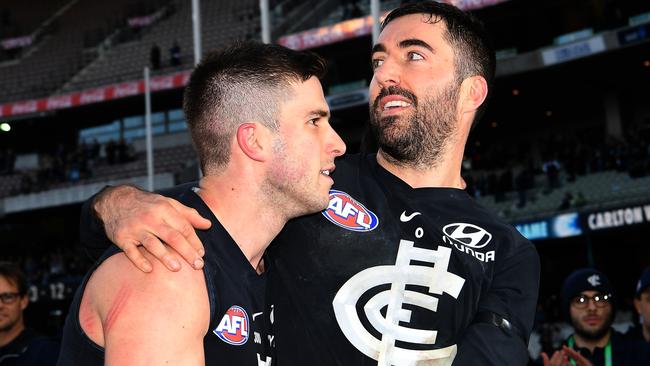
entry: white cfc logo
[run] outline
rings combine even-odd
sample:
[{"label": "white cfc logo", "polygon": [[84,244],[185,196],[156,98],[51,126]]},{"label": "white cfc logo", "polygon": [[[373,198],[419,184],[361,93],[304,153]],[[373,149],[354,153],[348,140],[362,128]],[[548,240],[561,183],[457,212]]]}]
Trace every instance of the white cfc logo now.
[{"label": "white cfc logo", "polygon": [[[400,326],[399,322],[410,322],[411,311],[403,308],[403,304],[413,305],[436,312],[438,304],[438,298],[431,296],[445,293],[457,299],[465,282],[463,278],[447,271],[451,252],[450,248],[441,246],[436,250],[432,250],[414,247],[413,241],[401,240],[395,266],[384,265],[365,269],[348,280],[339,290],[333,301],[333,306],[338,324],[348,340],[362,353],[378,361],[378,366],[414,366],[418,365],[437,366],[450,366],[456,355],[456,345],[433,350],[415,350],[397,347],[394,342],[399,341],[427,345],[434,345],[436,341],[437,331],[411,328]],[[356,304],[368,289],[385,284],[391,284],[390,289],[379,293],[372,297],[364,306],[365,315],[373,327],[382,334],[380,339],[375,338],[363,325],[356,311]],[[406,290],[407,285],[427,286],[429,294]],[[433,263],[433,267],[409,264],[412,260]],[[380,312],[383,307],[387,307],[385,319]]]}]

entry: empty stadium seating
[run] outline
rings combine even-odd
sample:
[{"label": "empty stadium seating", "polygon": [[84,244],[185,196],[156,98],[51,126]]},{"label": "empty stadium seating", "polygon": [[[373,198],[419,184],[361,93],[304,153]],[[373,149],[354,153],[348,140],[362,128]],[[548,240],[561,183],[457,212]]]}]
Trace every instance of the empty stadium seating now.
[{"label": "empty stadium seating", "polygon": [[53,22],[47,33],[27,50],[18,62],[0,66],[0,97],[0,101],[4,102],[48,96],[52,94],[74,75],[87,63],[97,55],[84,49],[84,42],[87,35],[98,30],[104,30],[106,34],[117,25],[122,18],[121,13],[132,0],[116,0],[105,2],[100,2],[89,0],[74,0],[67,10],[61,13]]},{"label": "empty stadium seating", "polygon": [[[85,89],[95,86],[142,78],[144,67],[150,64],[150,49],[155,42],[161,49],[162,69],[152,74],[170,73],[178,69],[190,69],[193,64],[193,50],[191,1],[177,1],[173,3],[176,12],[169,17],[152,25],[144,33],[140,39],[117,45],[107,50],[58,91],[65,92]],[[252,0],[242,1],[201,1],[202,45],[204,52],[237,39],[259,38],[255,31],[260,21],[257,13],[253,12],[256,2]],[[169,67],[169,50],[177,40],[182,53],[182,65],[174,69]]]}]

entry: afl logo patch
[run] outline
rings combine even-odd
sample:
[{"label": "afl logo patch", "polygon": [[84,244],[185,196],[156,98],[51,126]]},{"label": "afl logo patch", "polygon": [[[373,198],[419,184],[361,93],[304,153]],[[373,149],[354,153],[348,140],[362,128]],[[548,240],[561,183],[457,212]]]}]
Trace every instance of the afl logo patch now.
[{"label": "afl logo patch", "polygon": [[226,343],[233,345],[241,345],[246,343],[249,337],[249,319],[247,313],[241,306],[234,305],[229,309],[227,310],[219,324],[213,331],[213,333]]},{"label": "afl logo patch", "polygon": [[378,217],[371,211],[366,208],[360,203],[346,193],[338,190],[330,190],[328,208],[321,213],[331,222],[345,229],[353,231],[362,232],[371,231],[377,227],[379,222]]}]

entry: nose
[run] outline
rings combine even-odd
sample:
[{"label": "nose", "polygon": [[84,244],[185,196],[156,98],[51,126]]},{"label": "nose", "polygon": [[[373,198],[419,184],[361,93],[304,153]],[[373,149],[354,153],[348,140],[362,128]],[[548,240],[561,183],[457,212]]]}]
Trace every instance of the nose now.
[{"label": "nose", "polygon": [[587,306],[589,310],[595,311],[597,308],[595,300],[592,298],[590,298],[587,303]]},{"label": "nose", "polygon": [[327,150],[328,155],[333,155],[335,158],[344,154],[346,150],[346,145],[342,139],[330,125],[329,128],[330,130],[328,135]]},{"label": "nose", "polygon": [[400,76],[399,65],[391,60],[387,58],[382,63],[382,64],[375,69],[373,77],[378,84],[382,88],[395,85],[399,85],[400,81]]}]

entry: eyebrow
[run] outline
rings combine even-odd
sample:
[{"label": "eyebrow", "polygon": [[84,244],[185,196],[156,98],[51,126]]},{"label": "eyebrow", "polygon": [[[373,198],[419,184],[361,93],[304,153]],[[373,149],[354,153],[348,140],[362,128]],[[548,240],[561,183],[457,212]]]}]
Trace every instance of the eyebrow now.
[{"label": "eyebrow", "polygon": [[[407,48],[412,46],[416,46],[424,48],[430,51],[430,52],[434,52],[434,49],[427,43],[419,39],[412,38],[408,39],[399,42],[398,46],[401,48]],[[372,50],[372,54],[379,52],[386,52],[386,47],[381,43],[375,45]]]},{"label": "eyebrow", "polygon": [[329,111],[321,109],[316,109],[318,110],[313,110],[307,113],[308,116],[316,115],[322,117],[329,117],[330,114]]}]

